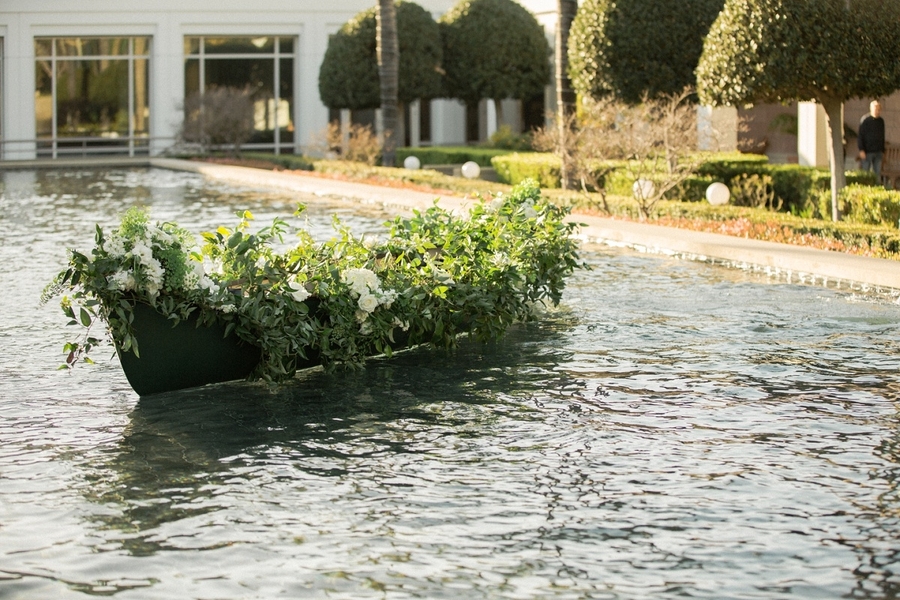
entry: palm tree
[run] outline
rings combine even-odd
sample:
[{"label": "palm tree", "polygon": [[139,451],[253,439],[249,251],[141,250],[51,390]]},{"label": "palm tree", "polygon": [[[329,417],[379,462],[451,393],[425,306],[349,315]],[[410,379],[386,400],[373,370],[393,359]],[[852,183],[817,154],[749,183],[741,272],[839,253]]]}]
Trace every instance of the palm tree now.
[{"label": "palm tree", "polygon": [[394,0],[379,0],[377,19],[377,38],[376,36],[378,66],[381,94],[381,103],[383,127],[382,165],[394,167],[395,158],[396,140],[394,135],[398,125],[399,48]]},{"label": "palm tree", "polygon": [[557,105],[557,124],[559,128],[559,138],[561,146],[559,153],[563,162],[561,170],[561,185],[563,189],[569,189],[572,185],[572,166],[567,159],[568,155],[564,147],[567,137],[569,127],[575,112],[576,95],[572,87],[568,72],[568,40],[570,27],[577,11],[577,0],[557,0],[557,19],[555,41],[556,99]]}]

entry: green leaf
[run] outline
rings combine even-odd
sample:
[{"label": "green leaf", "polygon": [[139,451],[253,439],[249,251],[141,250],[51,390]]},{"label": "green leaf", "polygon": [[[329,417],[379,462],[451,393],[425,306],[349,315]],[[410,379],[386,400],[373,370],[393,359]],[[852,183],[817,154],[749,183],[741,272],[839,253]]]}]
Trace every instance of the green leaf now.
[{"label": "green leaf", "polygon": [[90,314],[83,306],[80,310],[80,320],[81,324],[85,327],[89,327],[92,323],[92,319]]}]

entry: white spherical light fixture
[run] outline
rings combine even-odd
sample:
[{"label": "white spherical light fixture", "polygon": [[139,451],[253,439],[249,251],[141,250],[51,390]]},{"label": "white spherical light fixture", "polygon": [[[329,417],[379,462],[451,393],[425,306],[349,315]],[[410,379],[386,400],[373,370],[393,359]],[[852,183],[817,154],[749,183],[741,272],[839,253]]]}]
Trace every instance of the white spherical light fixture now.
[{"label": "white spherical light fixture", "polygon": [[421,167],[421,163],[419,159],[415,156],[408,156],[404,161],[404,168],[411,170],[417,170]]},{"label": "white spherical light fixture", "polygon": [[461,170],[462,174],[465,178],[472,179],[479,177],[480,173],[480,166],[476,162],[472,161],[468,161],[462,165]]},{"label": "white spherical light fixture", "polygon": [[647,199],[652,197],[655,189],[654,183],[650,180],[646,179],[639,179],[634,182],[632,189],[634,196],[641,199]]},{"label": "white spherical light fixture", "polygon": [[714,182],[707,187],[706,194],[706,198],[711,205],[724,205],[728,203],[730,196],[730,190],[723,182]]}]

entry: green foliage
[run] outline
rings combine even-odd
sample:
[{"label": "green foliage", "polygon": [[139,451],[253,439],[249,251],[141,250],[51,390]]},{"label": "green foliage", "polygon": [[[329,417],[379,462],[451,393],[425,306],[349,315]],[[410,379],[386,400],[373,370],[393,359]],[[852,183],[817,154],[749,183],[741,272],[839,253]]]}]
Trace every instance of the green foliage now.
[{"label": "green foliage", "polygon": [[876,97],[889,94],[900,87],[900,3],[880,0],[726,0],[724,8],[710,29],[697,69],[698,93],[703,104],[737,106],[749,103],[836,99],[840,101],[856,97]]},{"label": "green foliage", "polygon": [[483,167],[491,167],[493,157],[511,154],[511,150],[482,147],[464,146],[434,146],[432,147],[406,147],[397,149],[397,161],[400,165],[409,156],[416,156],[423,166],[436,165],[462,164],[469,161],[473,161]]},{"label": "green foliage", "polygon": [[460,0],[439,22],[442,36],[448,95],[468,103],[475,103],[484,98],[496,99],[513,98],[522,99],[542,93],[550,78],[550,49],[543,29],[530,12],[513,0]]},{"label": "green foliage", "polygon": [[513,185],[528,179],[532,179],[540,183],[543,188],[560,188],[560,179],[561,161],[557,155],[550,153],[514,153],[505,155],[496,156],[491,159],[491,163],[496,171],[499,181]]},{"label": "green foliage", "polygon": [[845,215],[848,222],[872,225],[883,225],[894,227],[900,226],[900,192],[882,188],[853,184],[845,187],[841,192],[840,198],[841,204],[841,212]]},{"label": "green foliage", "polygon": [[528,151],[532,150],[532,132],[514,133],[509,125],[501,125],[490,137],[489,143],[485,145],[491,148],[508,150],[513,151]]},{"label": "green foliage", "polygon": [[732,181],[731,203],[737,206],[747,206],[755,208],[764,208],[770,210],[779,210],[783,201],[775,195],[772,176],[761,174],[748,174],[744,173]]},{"label": "green foliage", "polygon": [[569,41],[569,73],[574,89],[581,94],[595,98],[613,96],[629,103],[640,103],[645,97],[656,98],[677,93],[686,87],[695,87],[695,71],[703,46],[703,39],[722,7],[724,0],[682,0],[678,2],[653,0],[632,0],[625,2],[610,0],[585,0],[580,6],[571,27]]},{"label": "green foliage", "polygon": [[243,152],[242,157],[251,161],[257,160],[270,163],[275,166],[290,170],[295,170],[312,171],[314,168],[312,161],[308,158],[302,155],[284,154],[278,154],[259,152]]},{"label": "green foliage", "polygon": [[[251,231],[252,214],[245,210],[235,228],[221,227],[202,235],[205,243],[200,251],[190,245],[190,235],[170,223],[151,226],[145,212],[130,212],[108,238],[99,227],[91,256],[72,251],[68,267],[46,288],[42,301],[63,293],[61,307],[72,324],[82,326],[87,333],[67,345],[69,367],[102,341],[90,334],[91,325],[104,321],[119,351],[140,353],[131,322],[135,303],[147,303],[176,323],[195,313],[202,323],[222,322],[241,339],[261,348],[262,360],[251,377],[282,382],[296,373],[296,359],[312,351],[326,365],[360,365],[367,357],[416,343],[452,346],[461,332],[486,340],[500,336],[512,322],[533,318],[536,303],[559,301],[568,275],[580,265],[572,223],[565,222],[568,211],[547,201],[534,182],[525,182],[507,194],[486,198],[462,218],[436,206],[392,221],[383,239],[357,238],[335,218],[335,237],[321,244],[280,218],[255,233]],[[293,234],[298,242],[286,247],[287,235]]]},{"label": "green foliage", "polygon": [[[330,108],[367,109],[380,107],[381,100],[376,51],[377,6],[359,14],[349,21],[330,39],[319,73],[319,92],[323,103]],[[417,99],[439,97],[442,92],[442,77],[440,72],[442,59],[441,35],[437,24],[426,10],[412,2],[398,1],[396,5],[396,14],[400,57],[398,99],[402,103],[409,103]]]}]

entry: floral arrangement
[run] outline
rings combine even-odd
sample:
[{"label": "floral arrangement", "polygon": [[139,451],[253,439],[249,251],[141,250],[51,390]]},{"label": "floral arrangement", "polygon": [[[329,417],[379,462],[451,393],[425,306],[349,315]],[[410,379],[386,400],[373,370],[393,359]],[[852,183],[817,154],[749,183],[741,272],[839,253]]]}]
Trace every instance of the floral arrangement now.
[{"label": "floral arrangement", "polygon": [[[357,238],[336,218],[334,239],[318,244],[304,229],[293,229],[280,217],[256,233],[249,232],[253,214],[242,212],[236,226],[203,233],[200,245],[191,234],[173,223],[152,223],[146,211],[134,208],[125,213],[120,226],[107,234],[98,225],[91,254],[71,250],[68,265],[44,290],[42,301],[61,295],[61,308],[72,324],[83,326],[79,338],[65,344],[67,368],[86,360],[95,347],[111,338],[120,352],[141,353],[132,325],[134,304],[147,303],[176,324],[195,315],[201,324],[226,323],[226,331],[261,349],[261,361],[251,377],[278,382],[294,376],[298,359],[313,355],[327,367],[340,364],[360,366],[367,357],[420,343],[451,347],[461,333],[469,333],[486,340],[499,336],[514,322],[533,318],[537,303],[559,303],[567,276],[581,265],[572,231],[577,226],[564,220],[568,212],[543,198],[535,181],[525,181],[506,194],[480,200],[463,218],[436,206],[389,222],[383,240]],[[104,323],[107,335],[94,335],[93,328]],[[284,241],[290,232],[298,238],[292,246]]]}]

